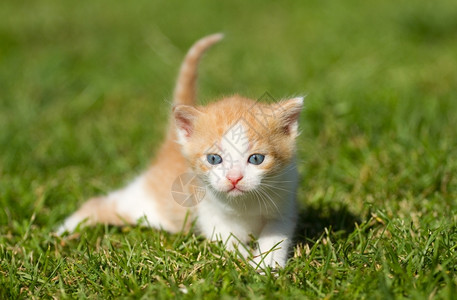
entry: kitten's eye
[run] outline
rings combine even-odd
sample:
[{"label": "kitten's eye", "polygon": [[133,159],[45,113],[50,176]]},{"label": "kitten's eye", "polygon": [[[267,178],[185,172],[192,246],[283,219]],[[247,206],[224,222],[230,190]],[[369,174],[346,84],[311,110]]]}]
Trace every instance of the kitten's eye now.
[{"label": "kitten's eye", "polygon": [[207,156],[207,160],[210,164],[215,165],[222,163],[222,157],[220,155],[214,154],[208,154]]},{"label": "kitten's eye", "polygon": [[264,161],[265,155],[259,154],[253,154],[248,158],[248,162],[255,165],[259,165]]}]

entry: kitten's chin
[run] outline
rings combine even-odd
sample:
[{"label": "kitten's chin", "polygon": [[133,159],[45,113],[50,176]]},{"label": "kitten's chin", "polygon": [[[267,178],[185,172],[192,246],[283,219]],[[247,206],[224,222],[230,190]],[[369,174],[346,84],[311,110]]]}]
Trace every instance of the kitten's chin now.
[{"label": "kitten's chin", "polygon": [[245,194],[245,191],[238,188],[234,188],[236,187],[229,189],[231,190],[226,191],[226,194],[231,197],[237,197],[242,195]]}]

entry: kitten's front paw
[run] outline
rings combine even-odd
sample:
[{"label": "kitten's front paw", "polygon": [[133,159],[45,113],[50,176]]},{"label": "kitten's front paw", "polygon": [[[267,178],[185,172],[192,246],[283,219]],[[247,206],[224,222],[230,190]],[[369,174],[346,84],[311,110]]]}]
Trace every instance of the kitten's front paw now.
[{"label": "kitten's front paw", "polygon": [[64,225],[63,223],[62,225],[61,225],[55,230],[55,234],[59,236],[61,236],[66,232],[70,232]]},{"label": "kitten's front paw", "polygon": [[278,268],[282,268],[285,266],[286,262],[285,260],[281,258],[281,255],[277,255],[279,254],[274,252],[279,250],[272,251],[265,253],[260,253],[257,249],[252,260],[250,261],[250,265],[254,268],[258,270],[262,270],[266,268],[276,269]]},{"label": "kitten's front paw", "polygon": [[75,214],[73,214],[73,215],[69,217],[57,228],[56,233],[57,235],[62,236],[65,232],[72,233],[77,228],[80,223],[82,224],[85,219],[80,217]]},{"label": "kitten's front paw", "polygon": [[225,245],[225,249],[228,251],[235,253],[236,253],[241,257],[245,259],[248,259],[251,255],[251,253],[249,249],[244,245],[236,241],[236,242],[229,240]]}]

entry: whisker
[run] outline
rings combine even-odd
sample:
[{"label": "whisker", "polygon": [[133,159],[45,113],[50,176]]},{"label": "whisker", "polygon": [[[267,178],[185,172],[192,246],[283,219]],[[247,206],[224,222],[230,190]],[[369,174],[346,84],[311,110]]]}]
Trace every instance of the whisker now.
[{"label": "whisker", "polygon": [[291,191],[290,190],[279,187],[278,186],[265,183],[263,183],[262,186],[269,187],[267,188],[283,191],[289,193],[289,194],[293,192]]},{"label": "whisker", "polygon": [[262,182],[266,182],[276,184],[292,183],[294,183],[297,181],[288,180],[290,181],[275,180],[263,179]]},{"label": "whisker", "polygon": [[276,210],[281,217],[282,218],[281,212],[280,211],[274,200],[275,199],[272,199],[270,195],[269,195],[267,191],[266,191],[262,188],[261,187],[258,191],[262,193],[271,204],[273,204]]},{"label": "whisker", "polygon": [[262,198],[260,194],[259,195],[260,199],[261,199],[263,204],[264,204],[267,215],[269,212],[267,204],[268,204],[268,203],[263,196]]},{"label": "whisker", "polygon": [[261,198],[262,197],[258,197],[257,200],[259,204],[259,214],[261,215],[262,214],[262,210],[261,201],[260,202]]},{"label": "whisker", "polygon": [[289,165],[283,168],[277,169],[272,171],[272,174],[279,174],[292,170],[296,168],[296,166],[292,164],[293,165]]}]

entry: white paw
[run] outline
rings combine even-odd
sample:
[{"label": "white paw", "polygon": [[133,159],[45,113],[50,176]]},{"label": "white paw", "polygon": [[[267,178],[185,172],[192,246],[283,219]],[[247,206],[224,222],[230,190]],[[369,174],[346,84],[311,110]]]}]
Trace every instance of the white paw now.
[{"label": "white paw", "polygon": [[283,256],[280,250],[276,250],[268,251],[265,253],[260,253],[258,249],[257,249],[253,258],[250,262],[251,266],[256,269],[260,269],[271,268],[271,269],[282,268],[286,265],[286,260]]},{"label": "white paw", "polygon": [[74,215],[72,215],[65,220],[63,224],[58,227],[56,231],[56,234],[60,236],[64,234],[66,232],[71,233],[77,228],[80,223],[82,224],[82,222],[86,219],[81,219],[81,218]]}]

